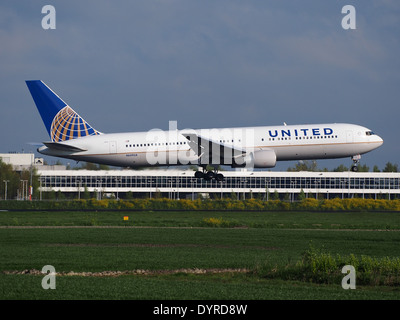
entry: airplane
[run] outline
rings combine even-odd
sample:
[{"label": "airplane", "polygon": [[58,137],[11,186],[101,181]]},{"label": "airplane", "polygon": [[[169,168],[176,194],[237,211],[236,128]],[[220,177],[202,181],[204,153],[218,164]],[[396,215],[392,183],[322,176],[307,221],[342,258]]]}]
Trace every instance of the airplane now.
[{"label": "airplane", "polygon": [[384,140],[368,128],[356,124],[336,123],[308,124],[298,125],[260,126],[254,127],[211,129],[188,129],[178,130],[176,126],[167,130],[153,129],[146,132],[104,133],[97,130],[88,123],[41,80],[27,80],[26,83],[47,130],[51,140],[43,142],[43,146],[37,149],[41,154],[69,159],[129,168],[159,166],[184,165],[198,165],[200,169],[195,172],[194,176],[199,179],[223,181],[224,177],[218,170],[220,164],[234,168],[274,168],[277,161],[329,159],[351,157],[353,162],[351,170],[357,171],[361,155],[380,147]]}]

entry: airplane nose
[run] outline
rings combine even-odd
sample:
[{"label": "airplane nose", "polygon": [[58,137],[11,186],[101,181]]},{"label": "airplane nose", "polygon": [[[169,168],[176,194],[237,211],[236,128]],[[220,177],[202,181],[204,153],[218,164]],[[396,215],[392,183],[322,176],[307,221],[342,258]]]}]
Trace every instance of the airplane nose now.
[{"label": "airplane nose", "polygon": [[379,142],[381,146],[382,145],[384,141],[383,140],[380,136],[377,136],[378,144]]}]

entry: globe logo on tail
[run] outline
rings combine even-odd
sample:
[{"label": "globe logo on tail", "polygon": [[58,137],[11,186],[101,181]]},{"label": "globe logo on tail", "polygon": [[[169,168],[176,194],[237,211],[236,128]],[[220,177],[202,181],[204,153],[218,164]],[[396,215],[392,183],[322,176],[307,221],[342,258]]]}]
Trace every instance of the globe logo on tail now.
[{"label": "globe logo on tail", "polygon": [[69,140],[86,136],[96,135],[101,134],[93,128],[80,116],[70,107],[67,105],[58,112],[55,116],[53,120],[51,125],[50,134],[52,141],[57,142]]}]

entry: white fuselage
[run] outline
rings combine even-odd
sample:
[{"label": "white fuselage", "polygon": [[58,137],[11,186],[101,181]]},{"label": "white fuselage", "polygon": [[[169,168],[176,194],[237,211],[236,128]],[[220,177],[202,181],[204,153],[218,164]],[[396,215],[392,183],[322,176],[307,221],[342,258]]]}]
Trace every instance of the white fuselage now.
[{"label": "white fuselage", "polygon": [[[366,153],[377,148],[382,145],[383,141],[379,136],[362,126],[350,124],[317,124],[313,125],[292,125],[213,129],[202,129],[190,130],[201,136],[219,145],[250,152],[265,150],[273,150],[276,155],[276,161],[289,160],[326,159],[349,157]],[[85,151],[66,151],[56,150],[45,147],[40,148],[39,152],[43,154],[83,161],[126,167],[154,166],[188,164],[197,164],[201,154],[189,146],[188,140],[185,136],[186,130],[165,131],[157,130],[153,130],[146,132],[117,133],[89,136],[61,142],[65,145],[69,145]]]}]

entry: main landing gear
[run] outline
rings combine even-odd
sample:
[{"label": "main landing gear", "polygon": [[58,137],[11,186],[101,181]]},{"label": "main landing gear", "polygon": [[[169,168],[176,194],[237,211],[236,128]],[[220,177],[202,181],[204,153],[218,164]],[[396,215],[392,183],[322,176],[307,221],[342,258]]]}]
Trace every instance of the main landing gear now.
[{"label": "main landing gear", "polygon": [[361,155],[356,155],[352,157],[353,163],[352,168],[351,166],[351,171],[356,172],[358,171],[358,167],[361,157]]},{"label": "main landing gear", "polygon": [[221,182],[224,180],[224,176],[221,174],[219,172],[218,174],[216,169],[207,171],[205,167],[204,166],[202,171],[196,171],[195,174],[195,178],[199,179],[203,179],[206,181],[210,181],[213,179],[214,179],[219,182]]}]

